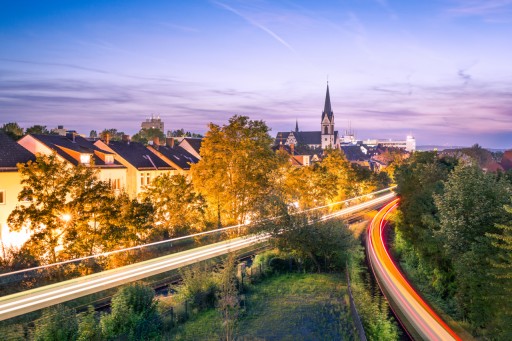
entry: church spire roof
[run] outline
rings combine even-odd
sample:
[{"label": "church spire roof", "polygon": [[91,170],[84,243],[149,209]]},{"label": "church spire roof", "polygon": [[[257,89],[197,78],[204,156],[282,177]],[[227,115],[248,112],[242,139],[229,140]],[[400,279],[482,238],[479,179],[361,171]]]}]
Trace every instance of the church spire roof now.
[{"label": "church spire roof", "polygon": [[296,123],[295,132],[299,132],[298,121],[298,119],[296,119]]},{"label": "church spire roof", "polygon": [[329,90],[328,82],[327,83],[326,97],[325,100],[324,110],[322,114],[322,122],[326,114],[328,118],[330,120],[332,120],[333,114],[332,110],[331,105]]}]

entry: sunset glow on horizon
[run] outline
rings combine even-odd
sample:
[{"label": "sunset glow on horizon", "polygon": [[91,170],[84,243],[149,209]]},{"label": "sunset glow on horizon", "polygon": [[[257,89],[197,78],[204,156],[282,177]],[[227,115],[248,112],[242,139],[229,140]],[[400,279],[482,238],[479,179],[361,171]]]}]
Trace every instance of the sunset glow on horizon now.
[{"label": "sunset glow on horizon", "polygon": [[167,130],[182,129],[204,133],[209,122],[225,124],[231,115],[240,114],[266,121],[273,132],[293,130],[297,118],[300,130],[319,130],[327,78],[337,130],[343,132],[351,124],[359,139],[376,138],[404,139],[407,134],[415,135],[418,145],[448,145],[469,146],[476,143],[489,148],[512,148],[512,69],[510,65],[512,28],[512,0],[444,0],[413,2],[404,0],[286,1],[205,1],[188,2],[168,1],[89,1],[15,2],[3,3],[0,13],[0,123],[17,122],[24,128],[38,123],[51,128],[61,125],[87,135],[91,130],[114,128],[132,135],[140,129],[140,123],[152,114],[160,115]]}]

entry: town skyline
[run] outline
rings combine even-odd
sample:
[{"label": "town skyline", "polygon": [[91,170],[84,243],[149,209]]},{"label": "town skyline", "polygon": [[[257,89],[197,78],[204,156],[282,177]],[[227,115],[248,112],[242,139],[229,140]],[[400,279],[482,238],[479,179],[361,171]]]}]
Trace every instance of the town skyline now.
[{"label": "town skyline", "polygon": [[318,117],[322,110],[325,85],[328,77],[337,130],[343,132],[351,124],[359,139],[374,138],[402,139],[409,133],[415,136],[419,145],[470,145],[477,143],[488,148],[509,148],[512,144],[511,71],[506,62],[511,50],[506,38],[512,34],[512,1],[438,1],[427,4],[411,4],[404,1],[369,0],[363,1],[325,2],[319,4],[278,2],[204,1],[192,4],[156,2],[149,7],[137,2],[41,3],[29,6],[19,3],[8,4],[0,16],[0,40],[5,48],[0,52],[0,118],[2,123],[17,122],[23,127],[40,124],[53,128],[59,125],[87,134],[92,130],[115,128],[133,136],[140,128],[140,122],[154,114],[160,116],[169,130],[183,129],[204,134],[209,122],[221,123],[234,114],[247,115],[252,119],[263,120],[276,132],[293,130],[298,119],[300,130],[319,130]]}]

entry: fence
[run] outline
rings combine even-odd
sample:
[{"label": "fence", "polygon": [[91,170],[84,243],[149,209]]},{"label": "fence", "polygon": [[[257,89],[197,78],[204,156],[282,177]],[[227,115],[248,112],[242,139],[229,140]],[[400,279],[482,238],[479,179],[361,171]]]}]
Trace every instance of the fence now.
[{"label": "fence", "polygon": [[350,278],[348,264],[346,268],[347,285],[347,289],[349,296],[350,306],[352,317],[353,322],[360,340],[362,341],[366,341],[367,340],[363,325],[360,317],[357,311],[352,292]]}]

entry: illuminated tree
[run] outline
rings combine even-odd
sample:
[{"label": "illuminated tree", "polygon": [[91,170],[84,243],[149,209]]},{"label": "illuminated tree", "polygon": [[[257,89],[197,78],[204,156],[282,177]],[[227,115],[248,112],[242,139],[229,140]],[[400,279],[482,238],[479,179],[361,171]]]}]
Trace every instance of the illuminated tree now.
[{"label": "illuminated tree", "polygon": [[210,208],[215,212],[218,224],[242,223],[250,218],[261,200],[265,199],[271,189],[271,177],[278,164],[278,159],[271,147],[273,141],[269,134],[269,129],[263,121],[253,121],[245,116],[233,116],[229,121],[229,125],[219,126],[211,123],[201,146],[201,160],[196,164],[192,165],[191,170],[194,186],[206,199]]},{"label": "illuminated tree", "polygon": [[153,180],[151,184],[141,195],[141,199],[146,199],[153,203],[154,210],[153,215],[155,228],[160,238],[166,239],[175,236],[188,234],[191,229],[197,230],[201,230],[203,220],[204,206],[204,200],[193,191],[193,186],[185,176],[164,174],[159,176]]},{"label": "illuminated tree", "polygon": [[114,227],[121,225],[116,219],[116,199],[107,183],[98,181],[96,174],[96,169],[82,165],[72,166],[63,161],[58,160],[56,154],[50,155],[37,155],[34,162],[29,161],[26,165],[20,164],[19,169],[22,179],[23,188],[18,197],[19,201],[26,202],[19,205],[13,210],[8,218],[8,223],[12,230],[18,231],[25,227],[30,227],[31,236],[25,246],[43,262],[55,262],[62,259],[91,254],[102,249],[100,245],[115,244],[116,240],[122,236]]}]

